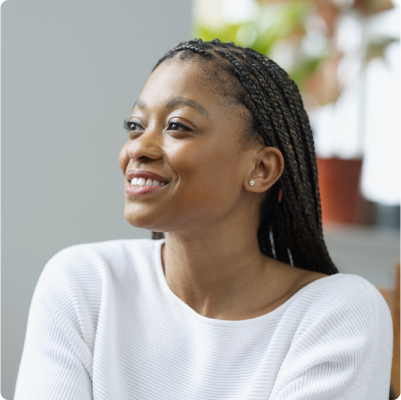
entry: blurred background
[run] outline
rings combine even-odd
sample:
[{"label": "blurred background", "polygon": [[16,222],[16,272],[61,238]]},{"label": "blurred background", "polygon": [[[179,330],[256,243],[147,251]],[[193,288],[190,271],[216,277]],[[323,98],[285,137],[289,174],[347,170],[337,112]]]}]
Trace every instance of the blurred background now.
[{"label": "blurred background", "polygon": [[176,0],[170,2],[127,0],[92,0],[78,1],[16,0],[4,2],[1,7],[2,109],[2,256],[1,393],[4,399],[12,399],[24,340],[29,307],[36,283],[45,264],[58,251],[71,245],[113,239],[150,237],[150,232],[131,227],[123,217],[123,178],[118,166],[118,153],[127,137],[122,125],[154,64],[169,49],[180,41],[195,37],[210,40],[214,38],[253,48],[271,58],[286,70],[299,86],[314,131],[322,201],[324,233],[332,257],[341,272],[361,275],[379,288],[392,310],[395,333],[392,381],[399,395],[399,295],[396,276],[400,253],[400,10],[398,2],[387,0],[264,1],[248,0]]},{"label": "blurred background", "polygon": [[335,223],[364,224],[399,229],[400,191],[400,90],[400,15],[398,3],[387,0],[331,0],[324,1],[280,0],[195,0],[193,35],[207,41],[217,37],[244,47],[250,47],[268,56],[288,72],[299,88],[309,115],[314,133],[319,166],[321,193],[323,204],[323,217],[325,224]]},{"label": "blurred background", "polygon": [[394,332],[394,354],[391,380],[396,396],[400,396],[400,296],[399,291],[400,227],[400,2],[387,0],[194,0],[192,36],[207,40],[218,38],[222,41],[231,41],[242,47],[250,47],[268,56],[286,70],[299,87],[313,130],[317,156],[324,234],[330,253],[340,272],[358,274],[368,280],[379,289],[387,301],[393,316]]},{"label": "blurred background", "polygon": [[137,0],[8,0],[1,4],[1,117],[2,246],[1,295],[1,395],[8,400],[12,400],[25,336],[29,307],[37,281],[45,265],[53,255],[64,248],[76,244],[128,238],[150,238],[149,231],[134,228],[126,222],[123,211],[125,201],[123,176],[118,164],[118,155],[127,138],[122,122],[130,116],[132,107],[154,65],[163,54],[178,43],[191,37],[192,19],[192,3],[187,0],[164,1],[160,0],[141,1]]}]

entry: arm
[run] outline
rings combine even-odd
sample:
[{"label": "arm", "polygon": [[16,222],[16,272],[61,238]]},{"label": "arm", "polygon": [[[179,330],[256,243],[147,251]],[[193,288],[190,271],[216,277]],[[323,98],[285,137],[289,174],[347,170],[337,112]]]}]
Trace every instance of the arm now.
[{"label": "arm", "polygon": [[25,343],[16,386],[15,400],[37,399],[44,400],[57,399],[70,400],[92,400],[92,384],[91,380],[92,368],[92,353],[83,338],[82,329],[82,320],[87,320],[84,306],[80,307],[79,298],[79,287],[65,265],[64,250],[51,259],[43,271],[35,290],[30,309]]},{"label": "arm", "polygon": [[270,400],[371,400],[388,400],[389,394],[393,338],[393,331],[390,311],[383,297],[373,285],[360,278],[353,285],[344,287],[340,303],[331,303],[328,297],[326,303],[319,306],[321,310],[319,318],[306,321],[300,326],[299,335],[296,336],[283,364],[271,395]]}]

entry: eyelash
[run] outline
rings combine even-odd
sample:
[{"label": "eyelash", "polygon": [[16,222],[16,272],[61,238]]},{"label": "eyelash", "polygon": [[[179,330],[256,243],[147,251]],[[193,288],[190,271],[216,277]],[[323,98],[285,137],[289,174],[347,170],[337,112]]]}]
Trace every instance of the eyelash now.
[{"label": "eyelash", "polygon": [[142,128],[143,130],[143,127],[139,124],[133,121],[125,119],[123,125],[124,129],[128,131],[129,132],[133,131],[133,124],[136,127]]},{"label": "eyelash", "polygon": [[[128,131],[129,132],[134,131],[134,127],[138,127],[144,130],[144,127],[137,123],[133,121],[125,119],[123,125],[124,129]],[[178,128],[181,128],[181,130],[190,131],[193,131],[189,127],[178,122],[174,122],[174,121],[169,123],[168,127],[170,127],[170,125],[174,124],[178,126]],[[166,130],[170,130],[172,129],[168,129]],[[180,130],[180,129],[176,129],[179,130]]]}]

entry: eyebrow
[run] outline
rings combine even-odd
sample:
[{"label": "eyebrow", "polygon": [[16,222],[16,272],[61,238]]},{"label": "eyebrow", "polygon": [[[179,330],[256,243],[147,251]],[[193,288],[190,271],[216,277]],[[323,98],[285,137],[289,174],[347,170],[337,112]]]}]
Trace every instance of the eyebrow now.
[{"label": "eyebrow", "polygon": [[210,119],[209,115],[205,109],[199,104],[193,100],[181,97],[177,97],[167,100],[165,104],[167,108],[173,108],[179,106],[187,106],[194,109],[200,113],[208,119]]},{"label": "eyebrow", "polygon": [[[196,110],[197,111],[208,119],[210,119],[209,115],[207,112],[200,104],[193,100],[182,97],[175,97],[170,99],[165,102],[165,106],[168,108],[174,108],[180,106],[186,106]],[[141,109],[147,108],[146,107],[146,105],[142,99],[138,98],[135,103],[133,107],[137,107]]]},{"label": "eyebrow", "polygon": [[139,98],[138,98],[132,108],[133,108],[137,107],[141,109],[146,108],[146,106],[144,102]]}]

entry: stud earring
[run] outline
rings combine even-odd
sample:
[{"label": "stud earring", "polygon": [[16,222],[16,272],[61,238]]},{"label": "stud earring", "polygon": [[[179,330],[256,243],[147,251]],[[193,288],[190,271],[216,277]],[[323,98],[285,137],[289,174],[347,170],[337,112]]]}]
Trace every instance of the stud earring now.
[{"label": "stud earring", "polygon": [[248,184],[249,182],[249,186],[254,186],[254,182],[255,184],[254,180],[249,180]]}]

